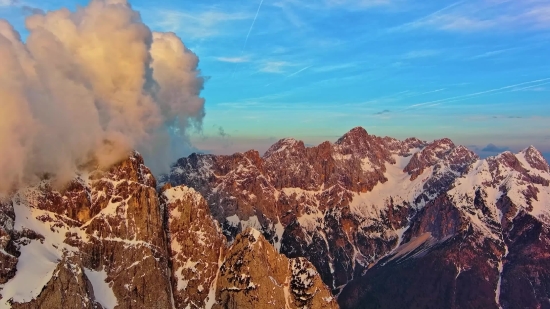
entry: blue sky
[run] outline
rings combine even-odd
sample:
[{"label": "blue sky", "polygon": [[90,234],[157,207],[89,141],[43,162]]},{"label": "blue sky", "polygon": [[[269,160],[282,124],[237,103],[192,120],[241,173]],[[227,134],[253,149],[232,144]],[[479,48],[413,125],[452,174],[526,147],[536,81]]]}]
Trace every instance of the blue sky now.
[{"label": "blue sky", "polygon": [[[174,31],[201,58],[200,69],[208,79],[203,94],[207,102],[202,132],[192,133],[196,148],[215,153],[231,153],[254,148],[263,151],[277,139],[290,136],[304,140],[308,144],[317,144],[325,140],[333,141],[353,127],[362,126],[372,134],[402,138],[414,136],[427,140],[448,137],[485,155],[504,149],[518,150],[532,144],[545,153],[550,152],[550,0],[411,1],[407,0],[317,0],[153,1],[130,1],[153,31]],[[5,0],[0,0],[0,18],[6,18],[24,33],[22,10]],[[47,10],[84,5],[86,1],[48,0],[27,5]]]}]

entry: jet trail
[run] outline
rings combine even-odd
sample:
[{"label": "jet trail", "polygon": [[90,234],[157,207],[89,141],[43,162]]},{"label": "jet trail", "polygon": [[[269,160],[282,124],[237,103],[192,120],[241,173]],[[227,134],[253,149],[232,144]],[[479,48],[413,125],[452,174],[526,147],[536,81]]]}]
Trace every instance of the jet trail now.
[{"label": "jet trail", "polygon": [[313,66],[310,66],[306,67],[298,71],[287,76],[287,77],[284,79],[289,78],[298,74],[312,67]]},{"label": "jet trail", "polygon": [[[289,75],[285,77],[281,80],[278,81],[284,81],[289,78],[294,76],[312,67],[312,65],[301,69],[300,70]],[[270,83],[265,85],[264,87],[267,87],[277,82],[277,81]]]},{"label": "jet trail", "polygon": [[[257,11],[253,21],[249,30],[246,37],[245,42],[241,51],[241,56],[243,55],[247,45],[248,40],[252,30],[253,30],[255,23],[257,19],[263,3],[264,1],[265,0],[261,0]],[[235,64],[234,68],[231,74],[231,78],[233,78],[234,75],[238,66],[238,64]]]},{"label": "jet trail", "polygon": [[512,85],[503,87],[475,93],[465,95],[457,96],[449,98],[437,100],[429,102],[412,105],[402,110],[402,111],[417,107],[419,107],[431,104],[438,103],[448,103],[453,101],[458,100],[474,97],[481,95],[495,92],[512,88],[519,86],[536,83],[545,81],[550,80],[550,78],[541,79]]},{"label": "jet trail", "polygon": [[261,0],[256,14],[252,24],[250,28],[246,37],[245,41],[241,54],[243,53],[246,47],[249,37],[254,26],[258,16],[264,0]]}]

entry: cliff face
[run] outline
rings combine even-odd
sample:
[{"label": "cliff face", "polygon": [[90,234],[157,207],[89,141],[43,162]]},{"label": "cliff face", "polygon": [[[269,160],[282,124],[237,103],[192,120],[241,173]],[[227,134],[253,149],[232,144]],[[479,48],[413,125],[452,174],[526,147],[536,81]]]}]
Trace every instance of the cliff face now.
[{"label": "cliff face", "polygon": [[55,190],[47,180],[34,187],[24,188],[0,200],[0,308],[338,308],[550,308],[550,242],[550,167],[535,148],[530,147],[517,154],[508,152],[482,160],[465,148],[445,139],[427,143],[413,138],[403,141],[369,135],[363,128],[355,128],[333,144],[326,142],[313,148],[293,139],[282,139],[261,156],[255,151],[229,156],[195,155],[180,159],[159,186],[137,152],[110,169],[83,172],[62,190]]},{"label": "cliff face", "polygon": [[223,232],[231,243],[237,234],[249,227],[257,229],[280,252],[291,258],[304,257],[314,265],[323,280],[338,297],[341,306],[347,308],[471,308],[514,308],[524,303],[532,307],[545,307],[550,293],[547,287],[548,228],[550,224],[550,176],[548,164],[534,146],[516,154],[508,152],[482,160],[465,147],[457,145],[447,138],[428,143],[412,138],[402,141],[370,135],[362,128],[355,128],[334,143],[326,142],[314,147],[307,147],[300,141],[285,138],[276,143],[262,156],[254,151],[227,156],[193,155],[179,160],[161,182],[193,187],[205,197],[215,219],[222,223]]},{"label": "cliff face", "polygon": [[337,308],[336,299],[332,297],[330,291],[323,283],[314,267],[304,258],[290,259],[278,253],[265,239],[259,231],[248,228],[244,233],[238,235],[228,251],[220,268],[218,282],[216,288],[216,305],[212,308],[260,308],[267,303],[273,308]]},{"label": "cliff face", "polygon": [[12,239],[8,242],[10,258],[18,259],[13,271],[6,276],[0,293],[2,307],[25,308],[171,308],[171,292],[168,257],[161,210],[155,187],[155,179],[144,165],[141,156],[135,152],[131,157],[107,171],[96,171],[78,176],[63,192],[54,191],[46,181],[36,187],[20,190],[5,204],[14,212],[13,221],[7,220],[4,224],[12,222],[7,230]]},{"label": "cliff face", "polygon": [[[232,260],[225,257],[232,250],[226,246],[226,240],[217,222],[213,220],[206,202],[198,192],[186,187],[164,188],[159,195],[156,189],[156,181],[137,152],[127,159],[108,170],[82,173],[62,191],[56,191],[46,181],[35,187],[22,189],[9,198],[4,198],[0,205],[0,295],[0,308],[210,308],[222,306],[223,300],[217,292],[234,286],[222,280],[221,267],[235,267]],[[299,290],[312,297],[306,301],[310,308],[337,308],[336,302],[313,269],[311,279],[315,284]],[[267,299],[260,298],[252,290],[231,303],[240,308],[242,304],[254,303],[259,308],[268,307]],[[252,248],[250,257],[262,256],[267,259],[271,257],[262,251],[274,251],[270,244],[259,238],[266,246]],[[291,263],[285,257],[277,255],[277,262],[287,266]],[[292,272],[286,271],[281,280],[292,281]],[[268,293],[284,293],[283,285]],[[256,259],[253,263],[267,264],[272,261]],[[288,297],[290,306],[294,300]]]}]

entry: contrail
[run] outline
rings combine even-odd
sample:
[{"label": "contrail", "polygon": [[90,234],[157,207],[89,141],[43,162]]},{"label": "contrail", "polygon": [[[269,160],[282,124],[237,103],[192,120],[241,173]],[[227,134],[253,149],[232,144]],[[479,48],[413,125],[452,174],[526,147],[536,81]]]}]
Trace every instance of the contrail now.
[{"label": "contrail", "polygon": [[404,28],[408,26],[414,26],[426,20],[428,20],[432,17],[436,16],[439,14],[459,5],[465,2],[466,1],[462,0],[454,3],[436,11],[429,14],[425,16],[415,20],[390,29],[391,30],[399,30]]},{"label": "contrail", "polygon": [[[312,67],[312,65],[311,65],[309,66],[308,66],[299,70],[299,71],[293,73],[287,76],[280,81],[283,81],[300,73]],[[276,83],[276,81],[265,85],[264,87],[267,87],[275,83]]]},{"label": "contrail", "polygon": [[537,87],[539,87],[545,85],[550,84],[550,82],[546,82],[538,84],[525,87],[517,89],[513,89],[512,91],[519,91],[523,90],[530,89]]},{"label": "contrail", "polygon": [[470,94],[452,97],[450,98],[443,99],[417,104],[412,105],[402,110],[407,110],[413,108],[427,105],[437,103],[447,103],[455,100],[459,100],[477,96],[489,93],[491,93],[512,88],[519,86],[550,80],[550,78],[546,78],[542,79],[511,85],[499,88],[489,90]]},{"label": "contrail", "polygon": [[264,0],[261,0],[256,14],[252,24],[250,28],[246,37],[245,41],[241,54],[243,53],[246,47],[249,37],[254,26],[258,16]]},{"label": "contrail", "polygon": [[[246,37],[245,42],[241,51],[241,56],[243,55],[246,48],[249,37],[257,19],[264,0],[261,0],[257,11],[253,21],[249,30]],[[238,64],[235,64],[234,68],[231,74],[231,77],[232,79],[236,71]]]},{"label": "contrail", "polygon": [[298,74],[312,67],[313,66],[310,66],[306,67],[298,71],[287,76],[287,77],[284,79],[289,78]]}]

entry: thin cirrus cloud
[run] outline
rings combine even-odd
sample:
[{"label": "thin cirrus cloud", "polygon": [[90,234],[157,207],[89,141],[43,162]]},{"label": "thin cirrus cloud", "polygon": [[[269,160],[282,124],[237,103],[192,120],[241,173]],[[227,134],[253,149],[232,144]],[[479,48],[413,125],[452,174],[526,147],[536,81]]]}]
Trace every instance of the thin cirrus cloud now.
[{"label": "thin cirrus cloud", "polygon": [[524,29],[546,28],[550,28],[550,4],[544,1],[503,1],[497,2],[485,0],[483,1],[470,2],[462,1],[453,3],[415,20],[390,29],[392,31],[409,31],[417,29],[432,29],[456,32],[473,32],[487,30],[497,28],[502,28],[512,30]]},{"label": "thin cirrus cloud", "polygon": [[[177,32],[183,35],[187,38],[209,38],[227,34],[223,26],[231,25],[234,22],[246,20],[250,18],[250,14],[242,12],[233,12],[229,13],[219,10],[211,10],[198,13],[179,10],[175,10],[157,9],[151,14],[155,17],[151,18],[157,21],[153,24],[157,27],[167,31]],[[145,15],[149,14],[145,11]]]},{"label": "thin cirrus cloud", "polygon": [[5,7],[13,6],[18,4],[19,3],[15,0],[0,0],[0,8]]},{"label": "thin cirrus cloud", "polygon": [[233,63],[245,63],[250,61],[251,60],[247,57],[216,57],[215,59],[220,62]]},{"label": "thin cirrus cloud", "polygon": [[330,0],[312,1],[290,0],[282,0],[275,3],[275,5],[282,7],[285,6],[293,6],[317,10],[324,10],[328,9],[339,8],[351,10],[360,9],[367,9],[379,7],[386,7],[391,5],[395,5],[399,3],[405,1],[397,0]]},{"label": "thin cirrus cloud", "polygon": [[286,68],[293,66],[291,63],[284,61],[268,61],[264,63],[263,63],[259,71],[267,73],[282,73],[286,72]]},{"label": "thin cirrus cloud", "polygon": [[436,56],[442,53],[443,52],[439,50],[429,49],[425,49],[423,50],[417,50],[411,51],[407,53],[402,56],[403,59],[411,59],[426,58]]}]

